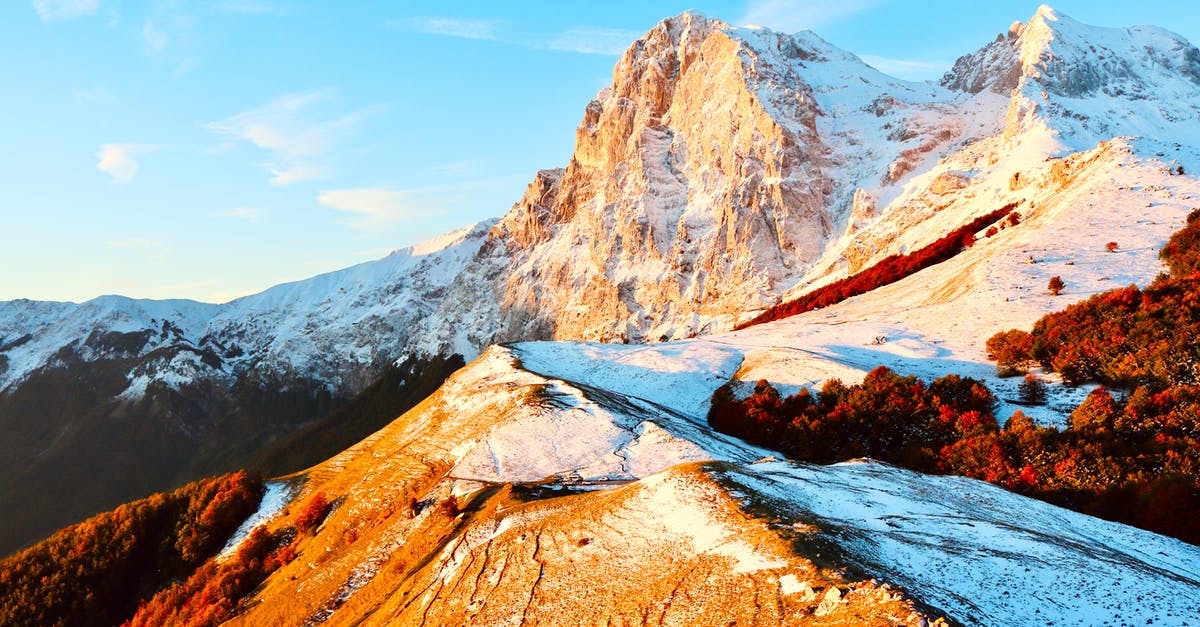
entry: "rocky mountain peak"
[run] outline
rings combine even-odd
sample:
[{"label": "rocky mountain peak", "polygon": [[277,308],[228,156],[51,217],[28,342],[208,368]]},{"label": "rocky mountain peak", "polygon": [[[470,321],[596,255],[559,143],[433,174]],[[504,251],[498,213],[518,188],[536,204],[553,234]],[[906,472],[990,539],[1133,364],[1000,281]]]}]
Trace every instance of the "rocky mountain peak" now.
[{"label": "rocky mountain peak", "polygon": [[[644,341],[686,336],[700,331],[716,317],[728,325],[739,312],[773,302],[780,283],[794,280],[799,269],[816,259],[831,227],[823,168],[827,151],[815,127],[819,109],[813,90],[798,71],[797,58],[816,59],[807,42],[784,45],[788,37],[756,29],[737,29],[691,10],[662,21],[629,47],[614,68],[613,80],[587,107],[577,131],[575,152],[565,170],[539,173],[524,197],[500,223],[496,234],[506,245],[486,249],[510,256],[504,282],[497,294],[507,329],[518,339],[533,336],[608,341]],[[570,306],[582,289],[590,295],[588,308]]]},{"label": "rocky mountain peak", "polygon": [[1004,94],[1019,86],[1021,78],[1053,94],[1073,98],[1080,98],[1099,93],[1117,97],[1145,98],[1152,78],[1176,77],[1200,85],[1200,52],[1182,37],[1158,27],[1107,28],[1085,25],[1043,4],[1027,23],[1015,22],[1008,31],[977,51],[959,58],[951,70],[940,80],[943,87],[975,94],[985,89]]},{"label": "rocky mountain peak", "polygon": [[1109,136],[1145,134],[1148,128],[1172,128],[1171,132],[1187,132],[1200,117],[1200,108],[1193,104],[1200,100],[1200,52],[1185,39],[1162,28],[1147,26],[1112,28],[1085,25],[1043,4],[1026,23],[1018,22],[976,52],[960,57],[941,81],[942,87],[974,94],[987,90],[1012,97],[1006,128],[1007,137],[1040,125],[1049,128],[1075,149],[1084,149]]}]

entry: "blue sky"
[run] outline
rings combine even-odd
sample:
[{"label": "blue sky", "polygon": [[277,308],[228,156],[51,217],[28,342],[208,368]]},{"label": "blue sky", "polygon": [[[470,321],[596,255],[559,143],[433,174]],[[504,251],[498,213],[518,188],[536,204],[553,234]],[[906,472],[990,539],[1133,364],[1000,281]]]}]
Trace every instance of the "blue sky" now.
[{"label": "blue sky", "polygon": [[[0,4],[0,84],[6,85],[0,100],[0,299],[84,300],[103,294],[221,301],[366,260],[483,218],[501,215],[517,200],[536,170],[566,164],[585,105],[608,81],[620,50],[662,18],[692,7],[735,24],[754,23],[789,32],[808,28],[894,75],[915,80],[937,78],[954,61],[1035,12],[1038,2],[962,2],[881,0],[706,2],[339,2],[264,0],[125,0],[13,0]],[[1052,6],[1085,23],[1112,26],[1156,23],[1200,43],[1200,10],[1185,2],[1145,0],[1140,2],[1064,1]]]}]

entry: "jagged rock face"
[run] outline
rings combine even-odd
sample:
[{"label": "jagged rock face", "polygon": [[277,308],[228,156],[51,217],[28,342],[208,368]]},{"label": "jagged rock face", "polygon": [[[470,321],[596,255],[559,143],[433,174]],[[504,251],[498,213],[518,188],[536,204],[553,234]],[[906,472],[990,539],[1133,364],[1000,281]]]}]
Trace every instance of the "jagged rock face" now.
[{"label": "jagged rock face", "polygon": [[[551,337],[614,341],[645,341],[696,334],[709,319],[731,320],[737,313],[773,302],[780,282],[791,280],[820,254],[833,222],[827,208],[823,144],[816,131],[817,104],[808,85],[792,68],[757,62],[757,53],[718,22],[687,12],[660,24],[629,48],[615,68],[613,84],[589,104],[577,134],[576,152],[566,171],[540,173],[523,199],[497,227],[511,260],[511,271],[497,290],[508,331],[542,329]],[[797,57],[805,52],[786,36],[776,42]],[[770,102],[759,88],[770,84]],[[587,307],[577,304],[586,293]]]},{"label": "jagged rock face", "polygon": [[944,88],[975,94],[986,90],[1003,95],[1007,95],[1016,88],[1021,77],[1021,67],[1019,61],[1021,43],[1019,37],[1023,25],[1018,21],[1012,25],[1007,33],[998,35],[996,39],[976,52],[965,55],[957,59],[951,70],[943,76],[940,82]]}]

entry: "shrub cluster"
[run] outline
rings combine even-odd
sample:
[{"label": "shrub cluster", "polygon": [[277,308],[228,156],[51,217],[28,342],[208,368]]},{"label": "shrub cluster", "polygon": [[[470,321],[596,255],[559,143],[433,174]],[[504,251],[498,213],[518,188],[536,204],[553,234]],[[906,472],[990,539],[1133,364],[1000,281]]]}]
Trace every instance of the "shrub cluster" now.
[{"label": "shrub cluster", "polygon": [[738,401],[726,386],[715,393],[708,420],[715,429],[785,453],[794,459],[815,463],[829,463],[867,456],[922,472],[967,476],[995,483],[1041,500],[1200,544],[1200,482],[1200,449],[1195,416],[1200,408],[1200,387],[1157,394],[1141,392],[1120,403],[1105,391],[1095,392],[1072,416],[1070,429],[1037,426],[1019,411],[1000,429],[993,413],[994,397],[981,382],[951,374],[927,384],[880,367],[868,374],[862,384],[848,386],[832,379],[815,395],[805,389],[785,398],[763,380],[749,397]]},{"label": "shrub cluster", "polygon": [[782,451],[792,458],[815,463],[832,463],[858,457],[870,457],[925,472],[937,472],[940,451],[961,438],[998,429],[993,413],[996,398],[979,381],[950,374],[927,385],[913,376],[900,376],[881,366],[867,374],[862,384],[846,386],[840,380],[830,379],[816,395],[805,389],[784,398],[765,381],[759,381],[753,394],[741,401],[734,398],[728,386],[716,391],[707,421],[716,430]]},{"label": "shrub cluster", "polygon": [[794,300],[774,306],[738,328],[743,328],[792,316],[831,305],[900,280],[914,273],[947,260],[958,254],[961,250],[974,244],[976,232],[1006,217],[1006,222],[1015,226],[1020,220],[1013,210],[1017,203],[1011,203],[978,218],[922,248],[908,254],[889,256],[866,270],[816,289]]}]

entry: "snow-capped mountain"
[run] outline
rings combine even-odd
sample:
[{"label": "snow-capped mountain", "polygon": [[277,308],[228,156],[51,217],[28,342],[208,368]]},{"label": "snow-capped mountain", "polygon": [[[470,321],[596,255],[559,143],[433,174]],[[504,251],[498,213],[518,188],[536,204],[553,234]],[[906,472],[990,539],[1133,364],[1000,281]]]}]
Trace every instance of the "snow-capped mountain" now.
[{"label": "snow-capped mountain", "polygon": [[1084,25],[1043,5],[1028,23],[1014,23],[1008,32],[977,52],[960,58],[941,83],[948,88],[975,93],[990,91],[1010,97],[1005,134],[1012,136],[1043,124],[1054,130],[1071,148],[1087,149],[1098,141],[1117,136],[1132,135],[1159,137],[1167,130],[1176,141],[1193,145],[1200,136],[1195,123],[1200,117],[1200,107],[1195,98],[1200,88],[1200,52],[1184,38],[1159,27],[1104,28]]},{"label": "snow-capped mountain", "polygon": [[[1183,625],[1200,611],[1200,554],[1191,546],[1029,501],[975,481],[930,478],[866,462],[819,468],[760,460],[770,453],[711,432],[703,420],[712,392],[724,383],[766,380],[787,392],[837,377],[851,383],[879,364],[927,377],[953,372],[986,380],[1002,400],[1014,398],[1014,381],[996,379],[982,347],[986,337],[1113,286],[1148,282],[1162,269],[1156,253],[1200,198],[1200,51],[1161,28],[1091,28],[1046,8],[958,62],[938,85],[891,78],[815,36],[734,27],[691,11],[664,21],[627,49],[611,83],[587,107],[567,166],[537,173],[523,197],[502,217],[386,258],[221,305],[103,298],[81,304],[0,302],[0,402],[55,372],[103,374],[117,408],[150,401],[155,390],[173,390],[188,400],[244,388],[354,391],[385,362],[412,353],[458,353],[477,359],[426,402],[358,445],[309,471],[301,498],[320,490],[341,500],[333,515],[298,559],[268,581],[243,623],[499,621],[499,616],[564,623],[656,616],[659,623],[716,623],[767,615],[782,624],[915,624],[917,615],[945,613],[962,621],[989,624],[1092,624],[1112,618]],[[954,258],[881,289],[787,320],[730,332],[765,307],[934,241],[979,216],[1012,205],[1021,224],[986,236]],[[1042,423],[1059,423],[1086,390],[1055,389],[1058,405],[1025,410]],[[1065,568],[1107,597],[1044,593]],[[431,506],[452,494],[471,505],[461,518]],[[187,432],[189,403],[176,403],[166,414]],[[1050,276],[1061,276],[1068,288],[1056,299],[1043,292]],[[37,456],[47,440],[34,438],[19,455]],[[666,564],[660,577],[637,564]],[[1003,587],[980,593],[997,576]]]},{"label": "snow-capped mountain", "polygon": [[[910,176],[918,159],[1000,129],[995,115],[986,129],[968,128],[961,119],[995,97],[964,95],[932,85],[906,83],[886,76],[812,34],[785,35],[762,29],[736,28],[691,11],[662,22],[630,47],[614,69],[613,81],[587,107],[574,154],[567,168],[540,172],[520,202],[498,224],[496,234],[462,280],[473,299],[451,297],[433,339],[444,342],[450,328],[474,327],[478,320],[501,321],[491,340],[542,338],[643,342],[685,337],[732,326],[746,311],[768,306],[809,273],[850,219],[858,198],[860,212],[884,188]],[[490,300],[477,297],[479,283],[491,285]],[[476,302],[475,309],[460,308],[459,301]]]},{"label": "snow-capped mountain", "polygon": [[383,362],[414,353],[476,355],[492,342],[532,339],[658,341],[723,330],[788,294],[855,271],[881,257],[927,243],[961,223],[1008,200],[1030,202],[1021,171],[1124,135],[1159,141],[1172,150],[1200,142],[1200,53],[1176,35],[1154,27],[1090,28],[1043,6],[1027,24],[1018,23],[982,49],[961,58],[938,86],[888,77],[809,32],[787,35],[760,28],[735,28],[692,11],[664,21],[631,46],[615,67],[613,83],[587,105],[572,160],[562,169],[539,172],[521,200],[496,223],[483,223],[369,264],[278,287],[219,306],[180,302],[152,303],[106,297],[80,305],[18,301],[0,304],[0,390],[69,352],[86,361],[105,357],[108,347],[85,348],[108,333],[143,334],[122,344],[133,357],[178,344],[195,355],[162,359],[131,375],[130,395],[153,380],[168,382],[251,369],[274,376],[313,378],[340,392],[360,390]]},{"label": "snow-capped mountain", "polygon": [[172,385],[209,377],[231,377],[253,368],[263,379],[312,378],[337,391],[354,392],[366,384],[381,364],[394,360],[409,346],[409,336],[434,309],[447,285],[470,263],[493,223],[484,221],[416,246],[400,249],[380,260],[280,286],[218,306],[182,300],[153,301],[107,296],[80,304],[19,301],[0,302],[0,354],[6,358],[0,370],[0,391],[18,384],[33,371],[74,358],[85,362],[117,358],[141,358],[129,375],[130,386],[123,394],[137,399],[153,381]]}]

